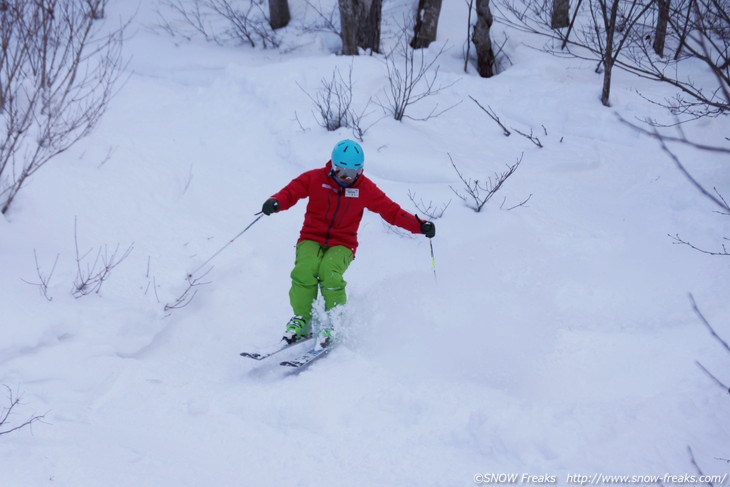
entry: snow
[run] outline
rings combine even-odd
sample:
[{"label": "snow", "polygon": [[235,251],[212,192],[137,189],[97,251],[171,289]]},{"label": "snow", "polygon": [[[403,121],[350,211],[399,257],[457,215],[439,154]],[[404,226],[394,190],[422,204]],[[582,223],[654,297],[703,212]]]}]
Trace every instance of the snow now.
[{"label": "snow", "polygon": [[[705,248],[718,248],[730,231],[730,222],[686,180],[656,144],[619,121],[668,115],[639,96],[671,97],[672,89],[616,71],[610,110],[599,103],[601,80],[589,62],[553,58],[525,44],[531,40],[510,32],[507,47],[513,65],[491,80],[464,73],[460,46],[465,33],[465,7],[445,5],[434,55],[446,41],[449,47],[439,60],[439,80],[451,87],[413,107],[413,117],[427,115],[435,105],[454,108],[429,121],[381,119],[368,128],[364,142],[367,175],[407,210],[420,213],[409,197],[446,209],[433,240],[435,275],[427,239],[390,230],[377,215],[366,214],[360,229],[359,253],[347,273],[349,304],[339,330],[340,346],[304,372],[290,376],[274,362],[259,363],[239,357],[240,351],[276,342],[290,314],[287,291],[304,205],[260,220],[216,257],[188,306],[164,311],[187,287],[186,277],[251,222],[265,199],[303,171],[323,165],[336,141],[352,136],[345,128],[330,134],[317,125],[309,97],[336,66],[344,74],[352,67],[356,106],[362,107],[386,88],[385,64],[377,57],[346,58],[332,54],[332,35],[288,35],[289,48],[282,53],[177,41],[153,32],[154,7],[110,2],[108,19],[135,17],[126,50],[131,57],[127,79],[95,132],[35,175],[0,223],[1,296],[0,381],[23,399],[9,419],[10,426],[36,414],[43,420],[0,438],[2,486],[202,486],[287,485],[298,486],[467,486],[489,473],[545,475],[564,485],[572,474],[695,475],[688,446],[705,474],[728,474],[730,399],[695,365],[697,360],[727,383],[728,355],[701,324],[687,296],[691,292],[706,318],[726,340],[730,339],[729,262],[675,244],[669,235],[679,235]],[[77,273],[77,243],[83,266],[91,264],[98,251],[133,248],[95,295],[74,298],[70,291]],[[473,212],[450,189],[463,189],[449,157],[466,177],[483,180],[523,157],[521,167],[480,213]],[[730,196],[727,156],[673,147],[702,183]],[[688,135],[717,145],[728,132],[727,118],[701,120],[686,128]],[[509,127],[540,137],[543,149],[516,133],[508,138],[468,96],[493,109]],[[59,256],[45,299],[39,292],[34,252],[46,277]],[[381,117],[378,106],[370,105],[370,124]],[[400,16],[400,8],[386,8],[391,23]]]}]

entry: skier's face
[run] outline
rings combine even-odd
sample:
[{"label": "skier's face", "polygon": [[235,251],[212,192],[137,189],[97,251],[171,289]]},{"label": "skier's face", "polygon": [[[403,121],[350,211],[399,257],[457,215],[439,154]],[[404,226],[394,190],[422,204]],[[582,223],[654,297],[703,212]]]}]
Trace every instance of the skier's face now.
[{"label": "skier's face", "polygon": [[362,172],[362,169],[351,169],[347,168],[335,167],[334,170],[334,176],[340,181],[345,184],[352,184]]}]

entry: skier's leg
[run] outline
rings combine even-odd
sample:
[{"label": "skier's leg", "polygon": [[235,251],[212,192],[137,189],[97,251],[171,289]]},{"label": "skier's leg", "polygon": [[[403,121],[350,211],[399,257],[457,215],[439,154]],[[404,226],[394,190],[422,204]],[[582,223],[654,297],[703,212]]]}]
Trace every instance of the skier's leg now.
[{"label": "skier's leg", "polygon": [[291,274],[292,283],[289,294],[291,305],[295,316],[301,316],[306,322],[306,327],[305,332],[309,331],[310,320],[312,312],[312,305],[317,296],[318,290],[318,275],[321,261],[324,254],[324,250],[321,245],[315,242],[306,240],[299,243],[296,248],[296,255],[295,264]]},{"label": "skier's leg", "polygon": [[353,259],[353,254],[351,250],[343,246],[335,246],[326,250],[319,269],[319,277],[321,290],[325,303],[325,311],[327,311],[327,316],[321,325],[315,348],[323,348],[329,346],[332,336],[334,325],[332,313],[336,312],[336,307],[346,304],[346,282],[342,276]]},{"label": "skier's leg", "polygon": [[325,310],[327,311],[335,307],[346,303],[346,282],[342,276],[354,258],[351,250],[343,246],[335,246],[326,250],[322,259],[319,269],[319,278],[322,295],[325,303]]}]

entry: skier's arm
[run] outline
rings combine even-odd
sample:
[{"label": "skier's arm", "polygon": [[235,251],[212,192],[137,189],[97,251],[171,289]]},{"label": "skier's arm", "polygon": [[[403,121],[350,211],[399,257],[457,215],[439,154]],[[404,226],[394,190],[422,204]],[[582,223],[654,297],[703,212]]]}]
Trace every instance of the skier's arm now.
[{"label": "skier's arm", "polygon": [[422,233],[431,239],[435,234],[435,225],[431,222],[421,220],[416,216],[402,209],[400,206],[385,195],[385,193],[374,185],[369,189],[370,197],[367,206],[367,208],[381,215],[384,220],[391,224],[402,228],[416,234]]},{"label": "skier's arm", "polygon": [[293,206],[301,199],[309,196],[309,183],[310,175],[308,171],[293,180],[278,192],[270,197],[264,205],[263,212],[268,215],[267,210],[267,203],[270,209],[274,208],[272,212],[287,210]]}]

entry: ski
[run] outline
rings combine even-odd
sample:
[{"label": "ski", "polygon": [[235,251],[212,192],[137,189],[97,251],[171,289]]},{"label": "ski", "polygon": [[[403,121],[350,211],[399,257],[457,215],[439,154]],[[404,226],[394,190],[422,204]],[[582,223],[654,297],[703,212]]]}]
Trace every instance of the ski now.
[{"label": "ski", "polygon": [[327,347],[319,349],[312,349],[308,351],[299,357],[294,359],[281,362],[280,365],[285,366],[297,368],[304,368],[308,366],[315,361],[327,355],[331,349],[332,345],[327,346]]},{"label": "ski", "polygon": [[314,336],[311,334],[292,343],[288,343],[282,339],[276,346],[257,352],[244,352],[240,353],[241,356],[258,360],[262,360],[295,346],[314,339]]}]

